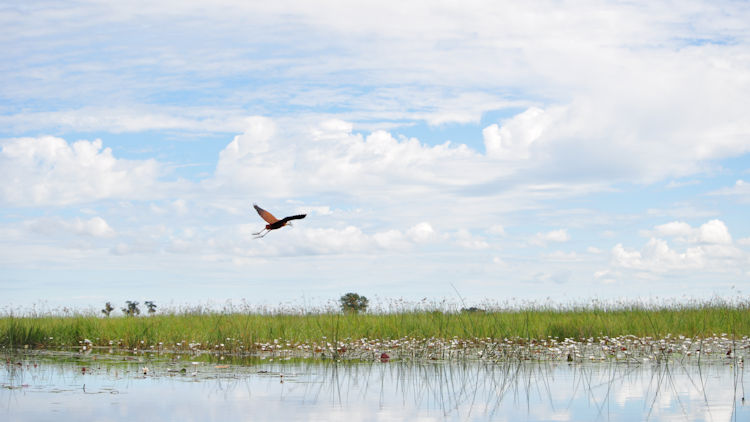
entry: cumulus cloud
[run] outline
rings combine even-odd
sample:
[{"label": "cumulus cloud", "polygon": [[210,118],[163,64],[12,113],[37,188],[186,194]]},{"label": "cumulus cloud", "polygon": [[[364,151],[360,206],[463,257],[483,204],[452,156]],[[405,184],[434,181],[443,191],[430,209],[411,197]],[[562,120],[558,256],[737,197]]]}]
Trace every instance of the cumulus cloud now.
[{"label": "cumulus cloud", "polygon": [[490,157],[508,160],[528,159],[531,155],[531,149],[533,145],[542,136],[554,117],[537,107],[532,107],[504,122],[501,126],[493,124],[483,129],[483,134],[486,153]]},{"label": "cumulus cloud", "polygon": [[[357,192],[377,195],[412,194],[438,187],[460,187],[487,180],[498,172],[492,170],[479,154],[462,144],[455,146],[448,142],[435,146],[428,146],[413,138],[397,138],[385,131],[376,131],[366,136],[353,132],[352,124],[338,120],[327,120],[301,133],[277,131],[275,121],[265,118],[253,118],[251,127],[244,133],[238,136],[221,152],[214,177],[204,183],[208,186],[233,188],[246,191],[260,191],[269,196],[288,197],[299,193],[330,192],[353,195]],[[468,171],[477,167],[486,168],[487,172]]]},{"label": "cumulus cloud", "polygon": [[747,259],[747,253],[733,245],[732,238],[725,224],[719,220],[711,220],[697,228],[693,228],[682,222],[673,222],[657,226],[652,232],[656,235],[673,237],[677,242],[688,244],[684,248],[676,249],[665,240],[657,237],[651,237],[644,247],[640,250],[626,248],[621,244],[617,244],[612,250],[612,263],[618,267],[662,273],[670,271],[701,270],[729,271],[742,267]]},{"label": "cumulus cloud", "polygon": [[530,244],[538,246],[545,246],[551,242],[557,243],[561,243],[569,241],[570,237],[566,229],[559,229],[543,233],[538,233],[532,238],[529,241]]},{"label": "cumulus cloud", "polygon": [[430,241],[436,238],[436,233],[432,226],[427,222],[421,222],[407,230],[407,236],[413,241],[417,243],[425,243]]},{"label": "cumulus cloud", "polygon": [[252,154],[261,154],[270,151],[270,140],[276,132],[275,124],[271,119],[260,116],[254,116],[246,119],[247,126],[243,134],[234,137],[233,141],[228,144],[220,154],[220,161],[232,162]]},{"label": "cumulus cloud", "polygon": [[61,205],[110,198],[143,198],[156,183],[159,172],[159,166],[155,160],[135,161],[116,159],[109,148],[102,148],[102,140],[89,141],[81,140],[70,144],[63,139],[49,136],[36,138],[20,138],[3,141],[0,156],[0,165],[3,169],[6,182],[0,187],[0,197],[4,202],[15,205]]},{"label": "cumulus cloud", "polygon": [[700,242],[714,244],[732,244],[732,238],[725,224],[719,220],[712,220],[700,226],[698,230],[698,239]]},{"label": "cumulus cloud", "polygon": [[715,219],[702,224],[699,228],[694,228],[685,222],[677,221],[656,226],[653,231],[654,236],[668,237],[672,237],[681,242],[716,244],[732,244],[732,238],[726,225],[720,220]]},{"label": "cumulus cloud", "polygon": [[669,247],[666,241],[655,238],[651,238],[641,251],[633,250],[626,250],[621,244],[617,244],[612,251],[612,255],[615,265],[627,268],[643,270],[650,270],[658,272],[663,272],[676,269],[685,270],[703,268],[705,265],[705,252],[700,248],[688,248],[685,252],[679,253]]}]

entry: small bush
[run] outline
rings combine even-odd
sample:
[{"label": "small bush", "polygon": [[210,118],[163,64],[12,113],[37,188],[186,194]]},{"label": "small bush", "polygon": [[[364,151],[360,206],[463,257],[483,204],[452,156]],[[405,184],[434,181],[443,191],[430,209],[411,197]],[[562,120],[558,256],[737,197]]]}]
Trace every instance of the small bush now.
[{"label": "small bush", "polygon": [[471,306],[473,307],[466,308],[462,308],[461,311],[463,313],[485,313],[485,310],[480,308],[475,307]]},{"label": "small bush", "polygon": [[103,309],[100,311],[108,317],[109,317],[111,313],[115,308],[112,306],[111,302],[106,302],[104,309]]},{"label": "small bush", "polygon": [[140,313],[140,309],[138,308],[139,302],[135,301],[126,301],[127,307],[121,309],[122,313],[128,316],[132,316],[139,315]]}]

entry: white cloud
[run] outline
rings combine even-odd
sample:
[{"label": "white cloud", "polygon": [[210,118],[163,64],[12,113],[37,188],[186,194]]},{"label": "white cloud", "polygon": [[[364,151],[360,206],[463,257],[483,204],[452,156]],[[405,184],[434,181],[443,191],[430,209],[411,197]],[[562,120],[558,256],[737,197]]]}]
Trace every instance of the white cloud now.
[{"label": "white cloud", "polygon": [[4,202],[16,205],[58,205],[112,198],[145,198],[157,182],[159,168],[155,160],[135,161],[116,159],[109,148],[102,149],[102,140],[89,141],[81,140],[70,144],[60,138],[45,136],[38,138],[20,138],[3,141],[0,156],[0,165],[3,169],[6,182],[0,188],[0,197]]},{"label": "white cloud", "polygon": [[76,219],[73,226],[76,232],[96,237],[111,237],[115,235],[115,232],[103,218],[99,217],[94,217],[88,220],[82,220]]},{"label": "white cloud", "polygon": [[496,225],[492,225],[489,229],[489,233],[499,236],[505,236],[506,234],[504,226],[497,224]]},{"label": "white cloud", "polygon": [[333,215],[334,212],[331,210],[330,206],[306,206],[303,208],[297,209],[297,212],[301,213],[304,212],[309,212],[314,213],[318,215],[324,216],[328,216]]},{"label": "white cloud", "polygon": [[569,241],[570,237],[566,229],[559,229],[551,231],[544,233],[538,233],[532,238],[529,241],[530,244],[538,246],[545,246],[551,242],[557,243],[561,243]]},{"label": "white cloud", "polygon": [[[210,248],[219,253],[228,245],[234,245],[241,254],[270,256],[281,255],[285,256],[289,255],[324,254],[328,255],[366,253],[385,253],[411,250],[417,246],[437,239],[437,235],[428,223],[419,223],[405,232],[394,229],[385,230],[368,233],[358,227],[351,225],[341,228],[320,228],[298,227],[293,230],[283,229],[284,233],[272,233],[263,239],[263,243],[247,240],[252,238],[252,233],[257,231],[257,225],[250,224],[242,225],[240,229],[224,235],[224,242],[209,243]],[[199,237],[194,237],[189,241],[201,243],[205,241]]]},{"label": "white cloud", "polygon": [[479,250],[489,248],[489,243],[482,238],[471,234],[468,230],[460,229],[454,235],[457,244],[463,248]]},{"label": "white cloud", "polygon": [[698,180],[693,180],[679,181],[671,180],[665,187],[669,189],[675,189],[690,186],[700,185],[702,181]]},{"label": "white cloud", "polygon": [[615,273],[609,270],[602,270],[594,272],[594,277],[599,280],[601,280],[602,284],[613,284],[617,282],[616,275]]},{"label": "white cloud", "polygon": [[[720,220],[715,219],[707,222],[697,228],[693,228],[689,224],[679,221],[672,222],[656,226],[653,231],[653,235],[660,236],[672,237],[681,242],[715,244],[732,244],[732,238],[726,225]],[[646,231],[645,234],[649,236],[651,232]]]},{"label": "white cloud", "polygon": [[664,236],[684,238],[685,239],[693,235],[694,229],[688,224],[684,222],[675,221],[675,222],[666,223],[655,227],[655,234],[659,236]]},{"label": "white cloud", "polygon": [[312,129],[311,132],[313,139],[317,141],[335,141],[345,139],[349,137],[353,130],[353,124],[339,119],[329,119],[321,122],[317,127]]},{"label": "white cloud", "polygon": [[[636,3],[614,4],[596,1],[584,5],[550,4],[541,11],[537,5],[501,3],[445,4],[435,8],[360,5],[345,11],[336,2],[312,6],[295,3],[293,16],[288,13],[289,3],[265,6],[233,5],[200,12],[194,4],[170,6],[170,13],[155,5],[122,6],[116,11],[89,3],[60,15],[40,7],[33,15],[14,15],[2,58],[17,65],[1,73],[11,113],[0,115],[0,125],[25,130],[71,129],[81,131],[171,130],[201,132],[239,131],[247,103],[271,116],[288,115],[291,106],[302,110],[286,121],[308,122],[325,114],[372,127],[427,122],[431,124],[478,122],[487,111],[523,110],[483,129],[485,151],[494,159],[522,160],[539,173],[570,178],[649,181],[704,171],[707,162],[750,152],[748,120],[743,118],[750,101],[746,35],[740,23],[748,20],[748,11],[736,5],[717,8],[704,3],[681,7]],[[215,104],[214,108],[197,107],[192,103],[154,104],[161,94],[186,91],[199,102]],[[115,38],[118,28],[128,28],[136,21],[154,43],[142,43],[140,38]],[[216,31],[207,39],[186,29],[194,13]],[[53,111],[20,111],[30,99],[62,105]],[[97,53],[106,45],[123,52],[121,60],[111,61]],[[265,52],[270,43],[289,53],[282,58]],[[50,51],[50,40],[62,40],[66,48]],[[243,40],[236,48],[226,49],[227,40]],[[256,153],[267,153],[257,135]],[[107,34],[92,43],[88,33]]]},{"label": "white cloud", "polygon": [[321,229],[313,228],[303,230],[301,236],[295,234],[295,238],[302,242],[294,247],[300,251],[308,250],[317,254],[340,254],[401,250],[409,248],[411,244],[401,231],[395,230],[388,230],[371,234],[364,233],[360,228],[353,226],[348,226],[342,229]]},{"label": "white cloud", "polygon": [[[394,229],[379,231],[369,234],[354,226],[348,226],[344,228],[306,228],[285,233],[287,240],[281,248],[277,243],[270,243],[271,250],[264,251],[265,254],[292,254],[303,253],[326,254],[343,254],[373,252],[385,252],[409,250],[418,245],[436,240],[437,236],[429,223],[424,222],[416,225],[404,232]],[[268,245],[251,244],[251,248],[261,247],[265,249]],[[246,231],[250,230],[249,225]],[[268,238],[272,241],[276,240]]]},{"label": "white cloud", "polygon": [[726,196],[734,198],[738,201],[742,203],[746,203],[750,202],[750,183],[747,182],[739,178],[732,187],[725,187],[711,193],[714,195]]},{"label": "white cloud", "polygon": [[31,231],[49,236],[55,236],[63,233],[67,233],[98,238],[108,238],[113,237],[117,234],[103,218],[97,216],[86,220],[78,218],[66,220],[58,217],[37,219],[28,221],[25,224]]},{"label": "white cloud", "polygon": [[[379,131],[366,136],[352,132],[352,124],[335,120],[326,121],[297,137],[281,130],[274,120],[262,117],[246,119],[248,130],[236,137],[220,153],[215,175],[197,184],[182,181],[177,190],[167,189],[178,184],[157,181],[159,165],[155,160],[131,161],[116,158],[110,148],[104,148],[101,141],[80,141],[70,144],[59,137],[27,138],[6,141],[2,155],[12,173],[29,173],[20,186],[6,187],[3,196],[7,202],[63,205],[105,199],[157,200],[144,205],[153,220],[173,216],[205,217],[208,213],[227,212],[233,215],[246,215],[248,210],[237,206],[236,200],[226,201],[221,196],[252,198],[325,195],[332,191],[340,199],[358,201],[365,206],[365,214],[359,215],[359,211],[337,211],[336,220],[353,219],[350,230],[315,228],[310,230],[333,230],[328,237],[317,244],[308,240],[295,250],[304,253],[335,253],[352,251],[397,249],[434,241],[439,238],[432,224],[421,220],[449,202],[456,212],[441,214],[441,225],[467,227],[453,236],[460,247],[482,250],[490,246],[484,238],[472,235],[469,230],[484,228],[483,214],[489,204],[498,212],[526,206],[529,200],[522,197],[530,190],[532,197],[547,198],[556,195],[554,185],[512,190],[500,208],[495,197],[471,197],[462,204],[460,191],[502,175],[506,171],[465,146],[446,143],[430,147],[412,138],[396,138],[387,132]],[[201,250],[200,246],[190,249],[179,239],[136,241],[132,230],[112,252],[123,254],[132,251],[167,249],[173,252]],[[322,216],[333,215],[330,206],[306,207],[301,201],[293,200],[299,212],[312,212]],[[144,217],[131,205],[116,212],[128,214],[128,225],[143,224]],[[37,185],[49,185],[48,195],[29,198],[18,196]],[[412,202],[403,221],[409,227],[393,232],[395,214],[400,221],[404,200]],[[360,229],[362,218],[367,218],[369,234],[353,232]],[[545,241],[561,241],[559,232],[546,233]],[[505,228],[495,224],[488,232],[502,236]],[[292,250],[287,246],[272,253],[289,254]]]},{"label": "white cloud", "polygon": [[236,136],[230,144],[221,152],[220,159],[224,158],[229,161],[235,161],[250,154],[261,154],[270,151],[270,141],[276,131],[275,123],[271,119],[260,116],[254,116],[246,119],[247,126],[243,134]]},{"label": "white cloud", "polygon": [[723,234],[718,238],[719,242],[705,242],[679,250],[671,248],[666,240],[652,237],[640,251],[626,248],[621,244],[617,244],[612,250],[612,263],[617,267],[661,273],[672,271],[705,270],[716,271],[733,271],[746,265],[747,253],[730,244],[724,242]]},{"label": "white cloud", "polygon": [[303,133],[277,131],[275,122],[265,118],[253,119],[254,126],[242,135],[238,136],[221,152],[214,178],[205,182],[206,186],[231,188],[249,192],[262,192],[264,196],[289,197],[303,192],[307,194],[333,192],[354,196],[375,195],[379,198],[422,193],[438,187],[454,188],[484,181],[499,173],[478,154],[465,146],[447,143],[430,147],[413,138],[396,139],[389,132],[377,131],[365,137],[352,132],[352,124],[337,120],[325,121]]},{"label": "white cloud", "polygon": [[247,125],[246,119],[242,116],[241,111],[219,110],[203,108],[193,110],[182,108],[135,105],[130,107],[91,106],[55,111],[26,111],[17,114],[0,116],[0,125],[24,132],[37,130],[41,127],[61,129],[74,132],[92,132],[105,130],[112,133],[170,130],[188,132],[209,132],[242,131]]},{"label": "white cloud", "polygon": [[536,107],[532,107],[506,121],[500,126],[494,124],[487,127],[483,130],[484,141],[486,152],[489,157],[507,160],[528,159],[531,155],[531,149],[533,145],[543,134],[550,123],[550,117],[545,111]]},{"label": "white cloud", "polygon": [[421,222],[407,230],[406,235],[413,241],[417,243],[423,243],[431,241],[436,238],[436,232],[430,224],[426,222]]},{"label": "white cloud", "polygon": [[570,237],[566,229],[560,229],[552,231],[542,235],[542,239],[554,242],[564,242],[569,241]]},{"label": "white cloud", "polygon": [[689,248],[685,253],[678,253],[670,248],[665,240],[655,238],[651,238],[641,251],[627,250],[620,244],[616,245],[612,251],[613,258],[615,265],[627,268],[660,272],[677,269],[687,270],[701,268],[705,265],[704,254],[701,249],[695,248]]},{"label": "white cloud", "polygon": [[187,206],[187,201],[183,199],[178,199],[172,202],[172,206],[175,211],[176,215],[186,215],[189,211],[188,204]]},{"label": "white cloud", "polygon": [[411,245],[405,238],[402,232],[394,229],[383,232],[379,232],[372,235],[372,238],[379,247],[385,250],[401,250],[406,249]]},{"label": "white cloud", "polygon": [[712,220],[700,226],[698,230],[698,238],[700,242],[714,244],[732,244],[732,239],[727,227],[721,220]]}]

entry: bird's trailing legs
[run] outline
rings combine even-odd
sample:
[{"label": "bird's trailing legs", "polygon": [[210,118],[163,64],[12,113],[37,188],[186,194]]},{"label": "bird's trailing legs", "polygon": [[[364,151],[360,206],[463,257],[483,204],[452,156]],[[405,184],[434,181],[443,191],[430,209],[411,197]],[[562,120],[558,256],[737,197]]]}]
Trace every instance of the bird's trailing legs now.
[{"label": "bird's trailing legs", "polygon": [[264,229],[259,232],[255,233],[251,233],[255,236],[254,239],[257,239],[262,238],[270,232],[270,230],[266,229]]}]

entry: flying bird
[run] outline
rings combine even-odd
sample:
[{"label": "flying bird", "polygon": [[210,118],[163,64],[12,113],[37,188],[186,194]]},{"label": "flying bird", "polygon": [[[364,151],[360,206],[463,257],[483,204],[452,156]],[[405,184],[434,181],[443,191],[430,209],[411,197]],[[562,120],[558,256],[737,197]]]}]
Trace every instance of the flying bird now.
[{"label": "flying bird", "polygon": [[256,237],[254,238],[261,238],[268,234],[272,230],[278,229],[287,225],[291,225],[290,220],[301,219],[305,218],[306,214],[304,214],[289,216],[279,220],[267,211],[261,208],[257,205],[253,204],[254,208],[263,219],[268,223],[263,230],[257,233],[253,233]]}]

